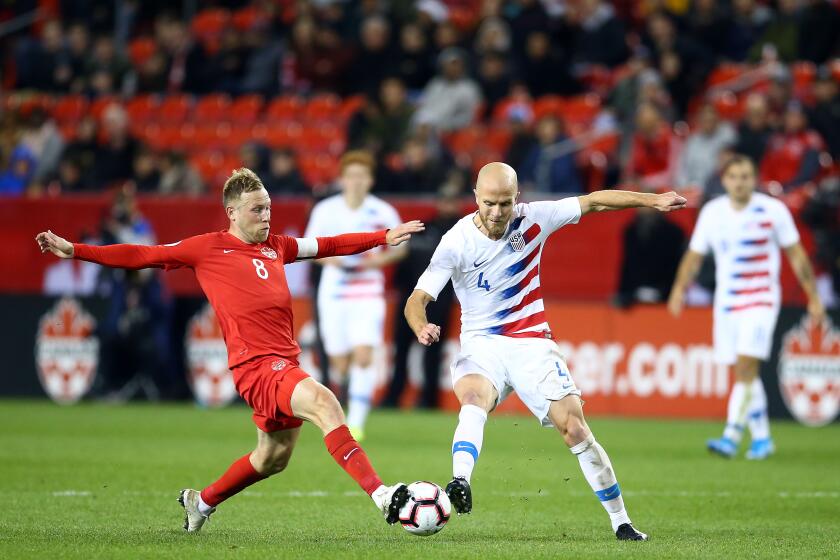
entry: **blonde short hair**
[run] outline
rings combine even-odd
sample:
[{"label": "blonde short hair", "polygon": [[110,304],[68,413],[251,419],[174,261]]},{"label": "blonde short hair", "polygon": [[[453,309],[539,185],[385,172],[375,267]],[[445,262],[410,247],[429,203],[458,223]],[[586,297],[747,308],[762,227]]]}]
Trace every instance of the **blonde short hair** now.
[{"label": "blonde short hair", "polygon": [[223,203],[225,207],[239,198],[243,193],[255,191],[265,187],[257,175],[252,170],[243,167],[233,171],[232,175],[226,180],[223,190]]}]

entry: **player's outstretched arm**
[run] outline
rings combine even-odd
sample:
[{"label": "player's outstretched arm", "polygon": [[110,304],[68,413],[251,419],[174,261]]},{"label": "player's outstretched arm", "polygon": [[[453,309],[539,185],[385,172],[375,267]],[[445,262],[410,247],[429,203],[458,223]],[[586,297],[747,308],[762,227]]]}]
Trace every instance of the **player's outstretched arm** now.
[{"label": "player's outstretched arm", "polygon": [[407,301],[404,310],[405,317],[420,343],[426,346],[429,346],[440,339],[440,326],[429,323],[426,314],[426,307],[429,302],[433,300],[432,296],[422,290],[415,289]]},{"label": "player's outstretched arm", "polygon": [[821,323],[825,315],[825,310],[817,291],[814,272],[807,254],[801,243],[798,242],[784,249],[792,269],[808,299],[807,307],[808,312],[812,319],[817,323]]},{"label": "player's outstretched arm", "polygon": [[581,208],[581,216],[585,215],[591,212],[595,212],[642,207],[652,208],[664,212],[668,212],[684,208],[687,200],[673,191],[659,194],[617,190],[602,190],[578,197]]},{"label": "player's outstretched arm", "polygon": [[703,259],[703,255],[689,249],[685,253],[680,263],[674,284],[673,284],[668,301],[668,308],[672,315],[676,317],[680,315],[683,305],[685,292],[688,287],[694,280],[699,272]]},{"label": "player's outstretched arm", "polygon": [[71,243],[48,230],[35,236],[42,253],[50,252],[61,258],[74,258],[114,268],[137,269],[166,266],[170,267],[193,266],[196,259],[195,250],[188,241],[156,246],[121,244],[98,246],[76,243]]},{"label": "player's outstretched arm", "polygon": [[74,249],[72,243],[48,230],[36,235],[36,240],[42,253],[50,252],[56,256],[67,259],[74,257]]},{"label": "player's outstretched arm", "polygon": [[424,231],[425,227],[422,222],[415,220],[400,225],[392,229],[368,233],[351,233],[328,237],[317,237],[317,247],[314,254],[299,250],[299,258],[322,258],[348,255],[360,253],[384,244],[395,246],[400,244],[409,239],[412,234]]}]

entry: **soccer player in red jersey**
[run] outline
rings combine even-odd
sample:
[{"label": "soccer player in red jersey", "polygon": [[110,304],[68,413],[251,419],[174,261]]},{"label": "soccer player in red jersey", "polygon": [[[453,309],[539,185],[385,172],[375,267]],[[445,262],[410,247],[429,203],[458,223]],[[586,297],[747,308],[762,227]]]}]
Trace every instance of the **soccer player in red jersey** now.
[{"label": "soccer player in red jersey", "polygon": [[300,369],[297,359],[301,349],[294,339],[291,298],[282,266],[297,260],[356,254],[384,244],[397,246],[425,228],[416,220],[382,231],[313,238],[297,238],[270,233],[271,200],[259,177],[249,169],[236,170],[224,185],[223,203],[230,222],[228,230],[200,235],[169,244],[156,246],[127,245],[94,246],[71,243],[48,230],[35,236],[42,252],[50,252],[61,258],[75,258],[117,268],[192,268],[220,323],[228,352],[228,362],[238,392],[253,410],[253,420],[258,429],[256,449],[238,460],[216,481],[200,491],[189,489],[182,490],[179,499],[185,510],[185,530],[198,531],[220,503],[253,484],[286,468],[305,419],[322,430],[327,449],[337,463],[366,491],[391,525],[397,521],[399,510],[410,497],[406,484],[383,485],[367,456],[346,427],[342,409],[333,393]]}]

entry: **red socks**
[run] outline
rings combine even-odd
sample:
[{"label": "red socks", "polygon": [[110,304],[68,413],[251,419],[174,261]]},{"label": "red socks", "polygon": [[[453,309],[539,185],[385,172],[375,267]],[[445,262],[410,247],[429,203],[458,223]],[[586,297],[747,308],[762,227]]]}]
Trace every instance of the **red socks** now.
[{"label": "red socks", "polygon": [[247,487],[266,478],[266,475],[261,474],[256,471],[249,460],[250,453],[234,462],[222,476],[216,481],[201,491],[201,498],[206,504],[214,507],[225,500],[238,493]]},{"label": "red socks", "polygon": [[327,449],[339,466],[345,470],[369,496],[383,483],[370,463],[366,453],[351,435],[346,425],[342,425],[326,435],[324,439]]}]

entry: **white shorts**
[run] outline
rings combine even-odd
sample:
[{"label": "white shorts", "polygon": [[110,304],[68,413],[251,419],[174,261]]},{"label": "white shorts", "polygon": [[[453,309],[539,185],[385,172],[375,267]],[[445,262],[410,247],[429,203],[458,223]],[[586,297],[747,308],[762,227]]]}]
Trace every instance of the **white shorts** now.
[{"label": "white shorts", "polygon": [[499,395],[496,406],[513,390],[522,401],[544,426],[553,427],[548,415],[550,404],[567,396],[581,394],[571,376],[567,365],[554,340],[542,338],[515,338],[498,335],[476,335],[462,340],[461,351],[450,367],[453,385],[463,376],[469,374],[479,374],[487,377],[496,389]]},{"label": "white shorts", "polygon": [[368,346],[379,347],[383,342],[384,323],[386,306],[384,298],[350,298],[346,299],[332,298],[319,298],[318,304],[320,332],[326,353],[331,356],[339,356],[349,354],[353,348],[360,346]]},{"label": "white shorts", "polygon": [[760,308],[733,312],[727,312],[715,310],[713,332],[714,352],[715,362],[730,365],[736,362],[737,356],[749,356],[764,361],[768,359],[772,350],[773,336],[779,309],[773,308]]}]

